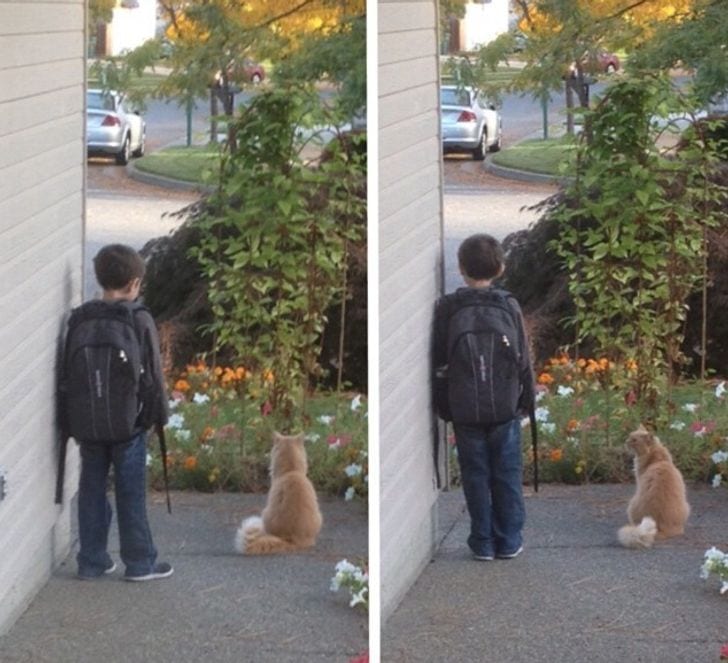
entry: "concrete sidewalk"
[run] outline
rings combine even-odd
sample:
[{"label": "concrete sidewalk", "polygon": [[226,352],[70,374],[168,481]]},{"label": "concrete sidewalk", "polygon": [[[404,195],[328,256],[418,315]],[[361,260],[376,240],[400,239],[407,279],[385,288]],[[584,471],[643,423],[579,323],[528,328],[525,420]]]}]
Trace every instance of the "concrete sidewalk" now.
[{"label": "concrete sidewalk", "polygon": [[537,495],[528,495],[524,553],[514,560],[472,561],[465,542],[470,527],[461,492],[444,493],[439,501],[441,546],[436,556],[385,626],[382,641],[382,663],[430,663],[472,661],[487,663],[717,663],[721,645],[728,642],[728,596],[719,595],[720,582],[714,576],[704,581],[699,576],[705,550],[712,546],[728,550],[728,490],[688,487],[692,512],[685,536],[659,543],[649,551],[623,550],[616,541],[616,529],[626,522],[625,509],[634,487],[626,485],[562,486],[544,485]]},{"label": "concrete sidewalk", "polygon": [[342,590],[334,595],[329,589],[336,563],[345,557],[354,562],[367,555],[367,518],[365,505],[332,498],[320,500],[325,523],[315,549],[297,554],[247,558],[233,551],[234,532],[243,516],[259,513],[266,495],[174,493],[172,499],[173,515],[167,515],[163,495],[152,493],[149,498],[149,514],[160,561],[171,561],[175,570],[172,578],[142,583],[122,582],[123,568],[118,556],[118,540],[114,531],[109,550],[119,567],[114,575],[90,582],[76,579],[75,549],[8,634],[0,639],[0,660],[4,663],[153,663],[209,661],[213,663],[277,663],[300,662],[345,663],[368,648],[367,616],[348,607],[348,595]]}]

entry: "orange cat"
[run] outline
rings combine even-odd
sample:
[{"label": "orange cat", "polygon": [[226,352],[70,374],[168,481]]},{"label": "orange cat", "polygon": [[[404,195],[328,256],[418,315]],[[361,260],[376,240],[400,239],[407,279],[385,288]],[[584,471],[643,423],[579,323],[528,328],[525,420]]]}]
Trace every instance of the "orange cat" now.
[{"label": "orange cat", "polygon": [[622,527],[618,533],[618,539],[623,546],[633,548],[649,548],[656,539],[663,539],[682,534],[691,509],[687,501],[685,485],[681,473],[674,465],[670,454],[657,437],[641,426],[629,435],[626,444],[627,448],[634,454],[634,462],[636,481],[636,491],[628,506],[627,513],[630,524]]},{"label": "orange cat", "polygon": [[322,525],[322,519],[313,485],[307,477],[307,460],[303,435],[286,436],[275,433],[271,457],[271,483],[266,505],[261,515],[244,519],[236,535],[235,546],[238,551],[245,554],[268,554],[293,551],[313,546]]}]

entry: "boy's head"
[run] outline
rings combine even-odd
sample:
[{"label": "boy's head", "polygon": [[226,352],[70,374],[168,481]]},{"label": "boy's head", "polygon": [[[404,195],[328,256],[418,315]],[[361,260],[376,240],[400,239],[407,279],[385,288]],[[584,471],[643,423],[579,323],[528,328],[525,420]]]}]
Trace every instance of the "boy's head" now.
[{"label": "boy's head", "polygon": [[145,264],[143,259],[135,250],[128,246],[120,244],[112,244],[103,247],[94,258],[94,267],[97,280],[105,294],[113,293],[115,297],[119,297],[127,299],[134,299],[138,296],[142,278],[145,272]]},{"label": "boy's head", "polygon": [[503,273],[505,265],[505,258],[503,250],[499,242],[488,234],[477,234],[469,237],[462,242],[458,250],[458,260],[461,272],[465,278],[475,281],[489,281],[498,277]]}]

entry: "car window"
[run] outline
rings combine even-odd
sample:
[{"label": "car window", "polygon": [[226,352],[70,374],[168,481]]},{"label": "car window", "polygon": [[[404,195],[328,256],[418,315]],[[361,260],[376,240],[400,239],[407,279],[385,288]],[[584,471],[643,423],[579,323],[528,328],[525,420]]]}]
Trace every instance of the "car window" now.
[{"label": "car window", "polygon": [[87,92],[87,106],[89,109],[106,110],[114,110],[114,100],[110,95],[99,92]]},{"label": "car window", "polygon": [[460,90],[452,88],[443,88],[441,91],[441,103],[444,105],[469,106],[471,105],[470,94],[467,90]]}]

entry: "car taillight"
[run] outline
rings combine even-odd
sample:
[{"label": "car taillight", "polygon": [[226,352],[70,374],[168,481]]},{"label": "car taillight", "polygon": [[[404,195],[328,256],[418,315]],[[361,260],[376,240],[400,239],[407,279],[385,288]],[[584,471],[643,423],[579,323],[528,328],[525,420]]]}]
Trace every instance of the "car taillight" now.
[{"label": "car taillight", "polygon": [[466,111],[462,111],[457,120],[457,122],[475,122],[477,119],[476,114],[471,111],[464,110]]},{"label": "car taillight", "polygon": [[120,126],[120,121],[118,117],[111,115],[106,115],[102,123],[102,126]]}]

